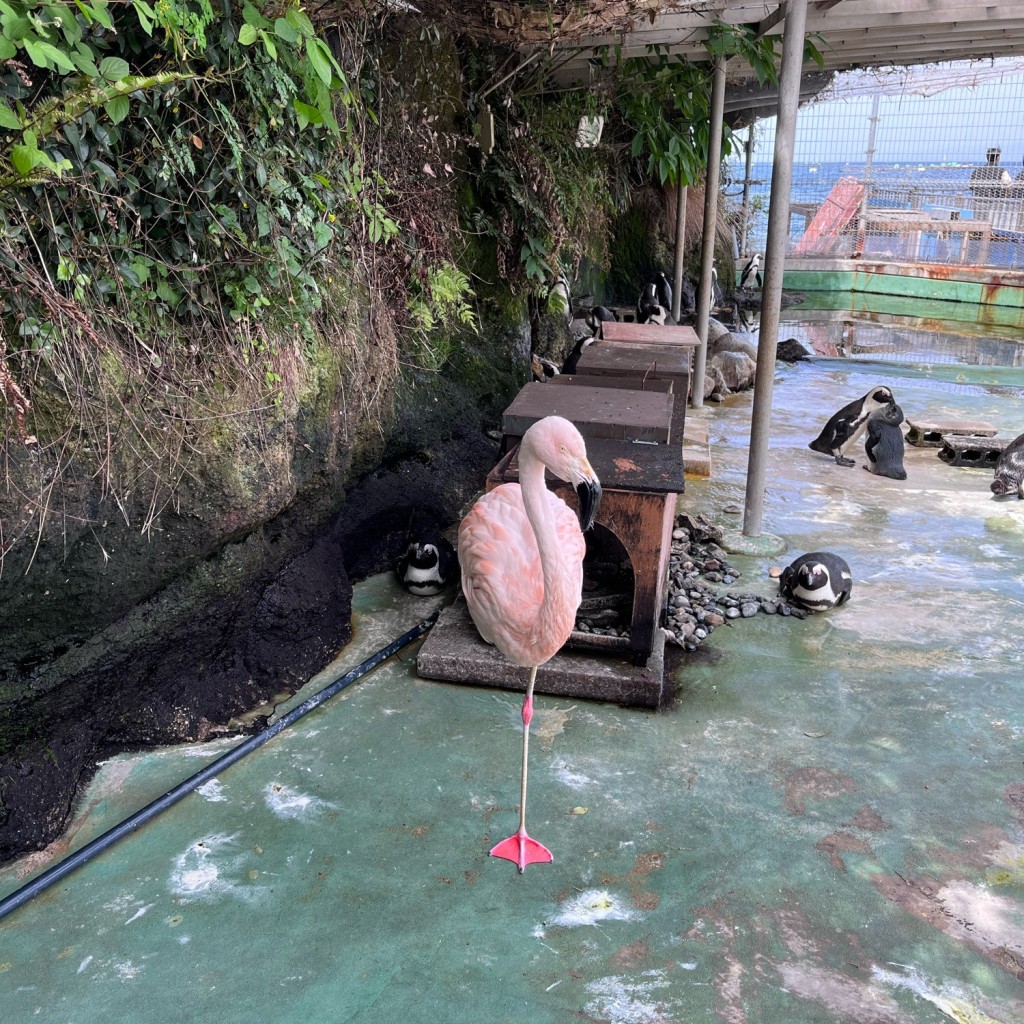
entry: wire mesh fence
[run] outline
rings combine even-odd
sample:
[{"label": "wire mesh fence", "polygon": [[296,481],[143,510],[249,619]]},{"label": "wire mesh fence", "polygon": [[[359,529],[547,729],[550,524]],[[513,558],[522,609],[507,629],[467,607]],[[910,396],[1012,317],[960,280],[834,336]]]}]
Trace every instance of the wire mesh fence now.
[{"label": "wire mesh fence", "polygon": [[[793,160],[788,259],[831,257],[884,261],[1024,269],[1024,58],[1008,58],[995,61],[950,63],[913,68],[852,72],[837,76],[832,88],[799,111]],[[742,154],[734,154],[727,166],[731,181],[727,189],[736,206],[736,248],[741,257],[764,250],[775,128],[773,118],[751,128],[753,151],[748,171]]]}]

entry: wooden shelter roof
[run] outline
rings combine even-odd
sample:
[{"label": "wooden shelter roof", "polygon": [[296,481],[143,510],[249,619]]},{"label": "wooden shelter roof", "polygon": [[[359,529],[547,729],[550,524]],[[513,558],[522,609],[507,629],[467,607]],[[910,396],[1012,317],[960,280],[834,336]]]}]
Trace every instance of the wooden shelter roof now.
[{"label": "wooden shelter roof", "polygon": [[[516,44],[525,52],[544,48],[556,56],[557,78],[564,83],[589,76],[589,61],[598,48],[621,46],[620,59],[645,55],[654,44],[693,62],[709,60],[705,43],[715,22],[756,26],[761,33],[781,35],[788,3],[766,0],[556,0],[545,4],[511,0],[486,0],[456,5],[440,0],[422,0],[415,6],[424,13],[457,12],[461,29],[473,35]],[[813,0],[808,4],[806,34],[817,39],[828,71],[915,64],[1024,54],[1024,3],[1016,0]],[[741,60],[733,59],[727,69],[730,81],[738,82],[752,74]]]}]

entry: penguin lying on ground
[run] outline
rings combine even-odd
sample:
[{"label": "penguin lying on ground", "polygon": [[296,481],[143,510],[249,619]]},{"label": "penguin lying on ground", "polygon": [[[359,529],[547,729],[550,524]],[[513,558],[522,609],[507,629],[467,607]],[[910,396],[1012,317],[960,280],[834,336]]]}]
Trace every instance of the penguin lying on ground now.
[{"label": "penguin lying on ground", "polygon": [[435,529],[428,527],[410,531],[408,547],[395,568],[398,578],[409,592],[417,596],[437,595],[451,582],[456,579],[459,573],[457,556],[452,545]]},{"label": "penguin lying on ground", "polygon": [[843,604],[849,599],[852,589],[852,574],[846,561],[837,555],[827,552],[811,552],[798,558],[783,571],[780,577],[780,592],[790,601],[813,612],[823,611]]},{"label": "penguin lying on ground", "polygon": [[994,468],[994,479],[989,488],[996,497],[1002,497],[1016,493],[1019,499],[1024,499],[1024,434],[1021,434],[1001,452]]},{"label": "penguin lying on ground", "polygon": [[807,445],[811,450],[834,456],[836,464],[846,466],[855,466],[855,460],[843,457],[845,450],[852,445],[866,427],[868,418],[872,412],[885,406],[895,406],[895,399],[889,388],[878,385],[861,398],[854,401],[843,407],[830,418],[817,438]]},{"label": "penguin lying on ground", "polygon": [[864,468],[877,475],[899,480],[908,479],[904,464],[905,442],[899,424],[905,419],[902,410],[897,404],[883,406],[868,416],[865,449],[870,464]]}]

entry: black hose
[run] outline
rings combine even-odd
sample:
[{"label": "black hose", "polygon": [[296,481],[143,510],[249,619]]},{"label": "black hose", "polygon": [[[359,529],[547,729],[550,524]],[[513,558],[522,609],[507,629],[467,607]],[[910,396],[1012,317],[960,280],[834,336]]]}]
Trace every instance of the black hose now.
[{"label": "black hose", "polygon": [[328,686],[309,698],[272,724],[247,739],[199,771],[37,877],[0,901],[0,919],[22,906],[37,895],[155,817],[207,781],[266,742],[428,631],[438,619],[438,610]]}]

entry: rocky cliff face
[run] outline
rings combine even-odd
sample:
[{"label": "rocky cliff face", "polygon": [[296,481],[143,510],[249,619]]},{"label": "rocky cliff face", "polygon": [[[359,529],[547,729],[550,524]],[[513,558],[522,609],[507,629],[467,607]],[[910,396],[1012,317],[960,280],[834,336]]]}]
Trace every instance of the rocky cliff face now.
[{"label": "rocky cliff face", "polygon": [[[36,446],[12,443],[6,449],[0,503],[4,550],[0,596],[0,861],[46,845],[64,828],[76,793],[100,759],[133,747],[202,739],[261,724],[259,715],[325,665],[349,639],[351,581],[393,565],[413,506],[428,510],[442,526],[451,523],[497,459],[497,445],[483,432],[526,376],[528,328],[505,309],[505,321],[459,342],[460,355],[442,374],[399,373],[382,389],[381,341],[355,329],[349,347],[361,357],[306,367],[280,407],[227,417],[232,426],[194,438],[196,452],[172,488],[155,498],[155,485],[137,464],[139,488],[106,493],[83,453],[69,452],[57,463],[47,452],[45,436]],[[132,454],[119,453],[121,475],[132,471]],[[112,446],[126,445],[127,430],[111,437]]]}]

